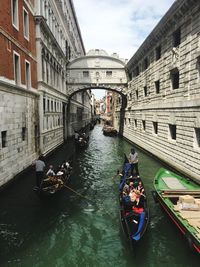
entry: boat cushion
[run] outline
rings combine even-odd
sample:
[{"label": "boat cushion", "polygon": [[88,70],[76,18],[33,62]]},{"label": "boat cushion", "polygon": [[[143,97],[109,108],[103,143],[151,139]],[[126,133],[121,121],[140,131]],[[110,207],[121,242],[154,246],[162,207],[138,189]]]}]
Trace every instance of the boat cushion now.
[{"label": "boat cushion", "polygon": [[170,189],[186,189],[186,187],[182,184],[181,183],[177,178],[173,177],[163,177],[162,179],[165,183]]}]

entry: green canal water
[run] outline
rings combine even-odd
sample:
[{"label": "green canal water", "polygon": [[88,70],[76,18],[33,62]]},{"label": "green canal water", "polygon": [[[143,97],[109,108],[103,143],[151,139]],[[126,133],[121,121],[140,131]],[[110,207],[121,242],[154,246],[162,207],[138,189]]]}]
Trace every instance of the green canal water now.
[{"label": "green canal water", "polygon": [[71,155],[73,159],[73,172],[69,186],[93,201],[89,202],[77,195],[65,189],[49,199],[40,199],[32,189],[35,184],[34,171],[24,174],[10,187],[0,194],[0,266],[47,267],[106,267],[110,266],[121,267],[191,267],[200,266],[199,256],[190,251],[183,237],[154,201],[151,195],[153,177],[161,166],[159,162],[137,149],[140,159],[139,165],[140,173],[144,180],[150,205],[151,218],[148,230],[143,238],[134,251],[131,251],[122,233],[119,217],[118,188],[118,180],[111,179],[122,166],[124,155],[130,152],[131,145],[119,138],[106,137],[102,133],[101,126],[97,125],[90,134],[89,146],[84,150],[76,152],[71,142],[65,145],[48,158],[47,164],[58,164]]}]

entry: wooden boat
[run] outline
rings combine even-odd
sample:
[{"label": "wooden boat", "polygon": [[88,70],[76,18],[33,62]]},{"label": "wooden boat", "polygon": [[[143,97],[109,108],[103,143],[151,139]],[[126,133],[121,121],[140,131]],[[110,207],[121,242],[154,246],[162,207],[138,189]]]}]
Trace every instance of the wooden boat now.
[{"label": "wooden boat", "polygon": [[117,134],[117,130],[113,127],[108,125],[104,125],[103,129],[101,130],[103,130],[103,134],[107,136],[116,136]]},{"label": "wooden boat", "polygon": [[[143,183],[141,177],[135,177],[129,176],[131,166],[126,159],[124,165],[123,169],[123,173],[119,187],[120,191],[119,200],[120,198],[120,216],[122,228],[127,240],[129,240],[131,247],[133,247],[136,243],[140,241],[146,231],[149,220],[149,210],[148,208],[146,195],[145,190],[140,196],[140,198],[143,198],[142,205],[141,204],[139,208],[133,203],[135,202],[130,201],[130,193],[138,187],[140,181],[143,187]],[[124,191],[127,186],[127,184],[131,185],[132,183],[133,189],[131,192],[129,187],[129,195],[125,194],[124,195]]]},{"label": "wooden boat", "polygon": [[40,196],[50,196],[55,194],[61,190],[63,188],[64,188],[68,181],[69,181],[71,173],[71,169],[69,169],[66,173],[60,172],[59,172],[54,176],[49,176],[47,177],[43,180],[40,188],[35,187],[34,190]]},{"label": "wooden boat", "polygon": [[163,209],[186,238],[190,247],[200,253],[200,185],[197,183],[187,178],[182,177],[174,173],[163,168],[161,168],[156,175],[154,180],[154,184],[155,190],[153,193],[155,200],[158,201]]},{"label": "wooden boat", "polygon": [[76,139],[76,146],[79,148],[83,148],[87,146],[89,141],[89,135],[88,137],[80,135],[78,139],[77,141]]}]

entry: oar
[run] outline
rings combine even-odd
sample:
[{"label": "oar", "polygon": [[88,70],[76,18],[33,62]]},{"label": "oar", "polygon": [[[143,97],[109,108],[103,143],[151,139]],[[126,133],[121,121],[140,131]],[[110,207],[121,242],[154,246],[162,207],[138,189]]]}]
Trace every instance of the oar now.
[{"label": "oar", "polygon": [[94,203],[94,204],[96,203],[92,200],[79,193],[70,187],[66,185],[62,185],[74,193],[82,197],[83,198],[84,198],[89,201]]},{"label": "oar", "polygon": [[117,172],[112,178],[114,181],[116,177],[119,176],[120,172],[118,169]]}]

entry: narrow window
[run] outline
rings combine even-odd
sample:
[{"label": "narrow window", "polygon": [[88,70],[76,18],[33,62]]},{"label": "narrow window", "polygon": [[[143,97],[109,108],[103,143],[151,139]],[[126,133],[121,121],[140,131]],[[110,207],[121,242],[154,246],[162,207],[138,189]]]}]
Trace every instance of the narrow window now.
[{"label": "narrow window", "polygon": [[157,135],[158,133],[158,122],[153,122],[153,133]]},{"label": "narrow window", "polygon": [[18,0],[12,0],[11,4],[12,12],[12,22],[13,26],[17,29],[19,28],[19,24],[18,9]]},{"label": "narrow window", "polygon": [[22,127],[22,141],[25,141],[26,137],[26,127]]},{"label": "narrow window", "polygon": [[112,77],[112,71],[106,71],[106,77]]},{"label": "narrow window", "polygon": [[83,71],[83,77],[89,77],[89,71]]},{"label": "narrow window", "polygon": [[142,120],[142,130],[145,131],[146,129],[146,124],[145,120]]},{"label": "narrow window", "polygon": [[47,99],[43,98],[43,110],[44,114],[46,110],[46,100]]},{"label": "narrow window", "polygon": [[138,90],[135,91],[136,95],[136,99],[137,101],[139,97],[138,93]]},{"label": "narrow window", "polygon": [[23,20],[24,32],[24,36],[28,41],[29,39],[29,16],[28,12],[24,9],[23,10]]},{"label": "narrow window", "polygon": [[171,71],[171,77],[172,89],[178,89],[179,87],[179,71],[177,68]]},{"label": "narrow window", "polygon": [[176,140],[176,125],[170,124],[169,125],[170,138],[173,140]]},{"label": "narrow window", "polygon": [[156,56],[156,60],[159,60],[161,57],[161,46],[158,46],[155,50]]},{"label": "narrow window", "polygon": [[135,70],[135,76],[138,76],[139,74],[139,66],[137,66]]},{"label": "narrow window", "polygon": [[195,143],[198,148],[200,147],[200,128],[195,128]]},{"label": "narrow window", "polygon": [[159,81],[155,81],[155,88],[156,94],[159,94],[160,92],[160,81],[158,80]]},{"label": "narrow window", "polygon": [[128,120],[129,126],[131,123],[131,119],[129,117]]},{"label": "narrow window", "polygon": [[134,126],[136,130],[137,127],[137,119],[134,119]]},{"label": "narrow window", "polygon": [[149,63],[147,56],[144,60],[144,70],[146,70],[148,68],[149,64]]},{"label": "narrow window", "polygon": [[147,97],[147,86],[144,86],[144,96]]},{"label": "narrow window", "polygon": [[14,73],[15,81],[16,85],[19,85],[21,81],[20,76],[20,57],[15,51],[14,54]]},{"label": "narrow window", "polygon": [[27,61],[25,61],[25,69],[26,81],[26,85],[27,89],[30,89],[31,87],[31,70],[30,63]]},{"label": "narrow window", "polygon": [[48,98],[47,103],[47,110],[49,113],[50,109],[50,100]]},{"label": "narrow window", "polygon": [[2,131],[1,134],[2,148],[6,147],[7,139],[7,131]]},{"label": "narrow window", "polygon": [[178,29],[174,32],[172,36],[173,42],[173,47],[176,47],[180,45],[181,41],[181,32],[180,28]]}]

